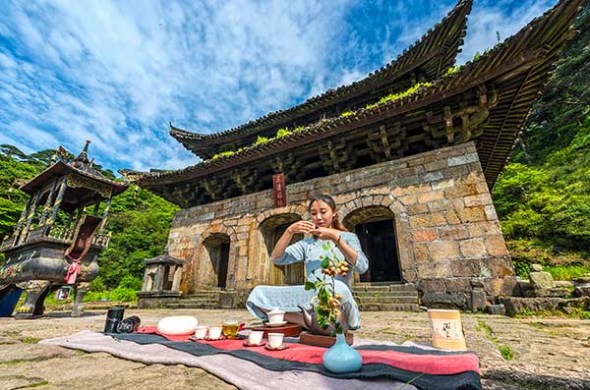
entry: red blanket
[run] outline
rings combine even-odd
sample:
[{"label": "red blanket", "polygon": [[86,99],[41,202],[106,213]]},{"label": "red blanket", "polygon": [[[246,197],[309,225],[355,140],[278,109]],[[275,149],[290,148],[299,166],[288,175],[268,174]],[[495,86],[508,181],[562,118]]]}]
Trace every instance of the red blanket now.
[{"label": "red blanket", "polygon": [[159,335],[166,339],[159,338],[142,339],[140,334],[116,335],[117,338],[143,343],[159,342],[173,348],[198,355],[220,353],[228,353],[254,362],[271,370],[300,369],[320,372],[325,375],[344,378],[365,378],[388,377],[404,381],[411,380],[413,385],[425,388],[481,388],[479,377],[479,360],[474,352],[454,352],[422,349],[414,347],[369,345],[356,348],[362,356],[363,368],[358,373],[346,374],[333,374],[323,368],[322,359],[326,349],[324,348],[294,343],[285,343],[289,348],[279,351],[270,351],[263,347],[246,347],[243,340],[221,340],[209,341],[205,340],[191,341],[188,335],[178,336],[162,335],[158,333],[155,327],[144,327],[137,332],[146,335]]}]

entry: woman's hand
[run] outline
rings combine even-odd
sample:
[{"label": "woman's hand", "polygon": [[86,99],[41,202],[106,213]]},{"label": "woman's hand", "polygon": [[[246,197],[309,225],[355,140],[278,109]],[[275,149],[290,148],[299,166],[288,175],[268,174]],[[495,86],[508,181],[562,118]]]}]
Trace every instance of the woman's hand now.
[{"label": "woman's hand", "polygon": [[309,221],[305,221],[301,220],[290,225],[287,229],[287,230],[291,235],[301,233],[305,234],[307,233],[311,233],[312,230],[315,229],[315,225],[311,222]]},{"label": "woman's hand", "polygon": [[335,229],[322,227],[315,227],[308,232],[311,234],[315,237],[322,239],[335,241],[338,240],[339,234],[340,236],[340,231],[339,231]]}]

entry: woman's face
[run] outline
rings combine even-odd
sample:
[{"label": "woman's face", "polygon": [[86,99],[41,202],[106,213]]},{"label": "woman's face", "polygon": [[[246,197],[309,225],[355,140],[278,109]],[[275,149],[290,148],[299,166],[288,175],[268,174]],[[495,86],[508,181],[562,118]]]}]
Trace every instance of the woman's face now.
[{"label": "woman's face", "polygon": [[312,222],[319,227],[331,227],[333,219],[335,213],[328,204],[320,200],[315,200],[311,205],[309,211],[311,215]]}]

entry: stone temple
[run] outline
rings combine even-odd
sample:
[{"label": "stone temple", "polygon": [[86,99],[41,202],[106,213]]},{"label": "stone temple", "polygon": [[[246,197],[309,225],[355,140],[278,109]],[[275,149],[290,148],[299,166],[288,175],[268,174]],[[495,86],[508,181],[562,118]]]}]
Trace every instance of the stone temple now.
[{"label": "stone temple", "polygon": [[[570,27],[581,2],[564,0],[505,41],[462,67],[452,67],[465,35],[467,17],[472,7],[472,0],[461,0],[447,16],[393,61],[359,81],[326,92],[289,109],[273,112],[238,127],[217,133],[194,133],[171,126],[170,134],[203,161],[178,171],[123,172],[139,185],[182,207],[174,218],[167,247],[168,255],[183,261],[181,282],[176,284],[181,294],[165,296],[145,292],[140,300],[141,306],[197,304],[196,297],[207,298],[201,305],[236,307],[242,305],[249,291],[258,284],[303,284],[304,275],[302,263],[279,268],[271,263],[268,255],[285,228],[296,220],[309,218],[306,201],[312,193],[332,193],[339,206],[339,215],[349,229],[357,233],[370,260],[370,271],[355,278],[354,288],[357,294],[375,289],[384,293],[359,298],[361,309],[434,307],[483,308],[502,296],[519,295],[519,288],[489,191],[508,160],[533,101],[537,98],[562,48],[574,35]],[[280,188],[284,176],[285,188]]]}]

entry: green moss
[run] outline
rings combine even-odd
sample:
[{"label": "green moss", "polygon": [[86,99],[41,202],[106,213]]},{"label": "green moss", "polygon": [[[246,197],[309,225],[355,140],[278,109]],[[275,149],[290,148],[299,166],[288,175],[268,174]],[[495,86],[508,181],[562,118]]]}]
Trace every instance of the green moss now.
[{"label": "green moss", "polygon": [[258,145],[263,144],[269,142],[269,138],[267,137],[262,136],[258,135],[256,140],[254,144],[254,145]]},{"label": "green moss", "polygon": [[502,356],[505,360],[509,361],[514,359],[514,355],[510,348],[506,345],[500,345],[498,348]]},{"label": "green moss", "polygon": [[501,344],[497,337],[493,333],[493,331],[491,327],[487,325],[484,321],[480,319],[476,326],[476,330],[483,332],[486,336],[498,349],[505,360],[513,360],[515,356],[508,345]]},{"label": "green moss", "polygon": [[277,131],[276,136],[276,138],[281,138],[290,134],[290,132],[288,128],[281,128]]},{"label": "green moss", "polygon": [[33,337],[27,336],[25,336],[21,341],[26,344],[37,344],[41,339]]}]

